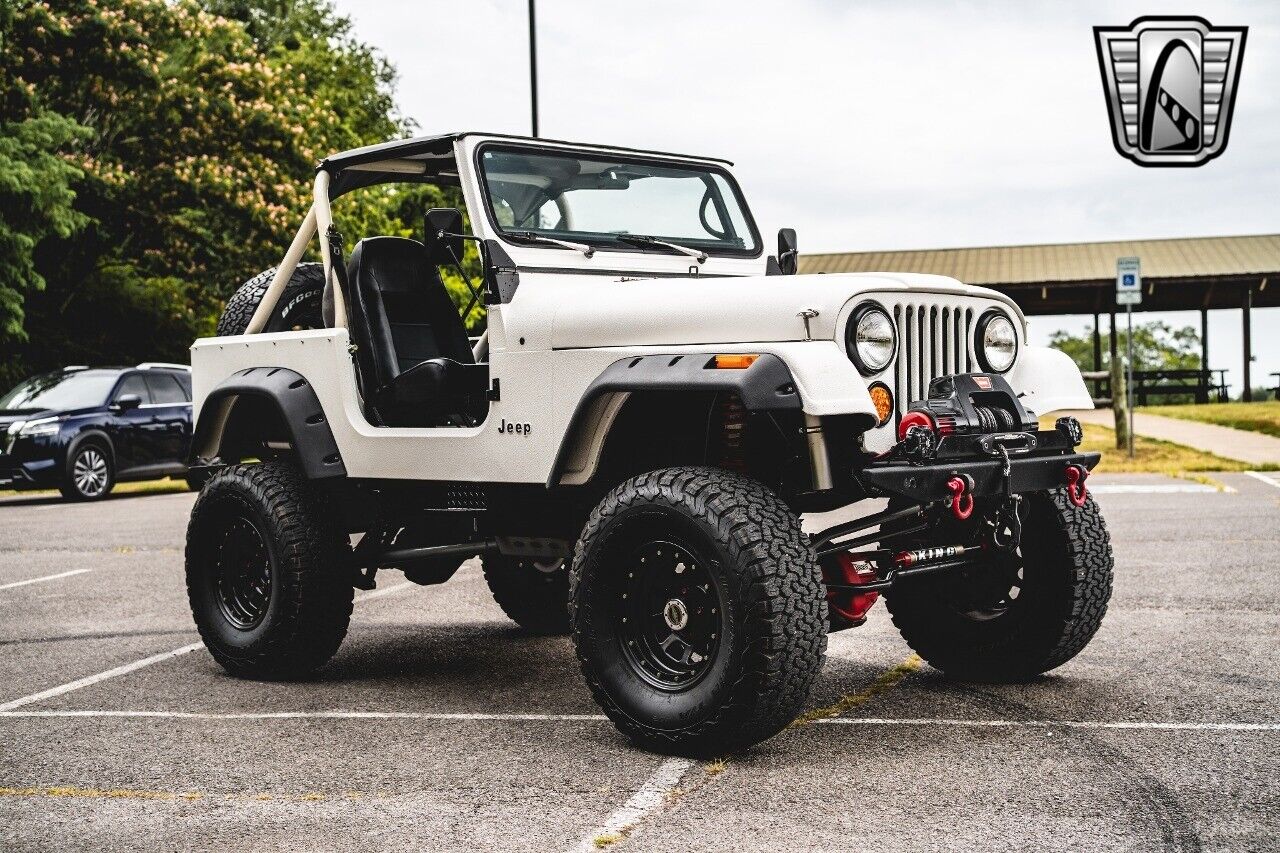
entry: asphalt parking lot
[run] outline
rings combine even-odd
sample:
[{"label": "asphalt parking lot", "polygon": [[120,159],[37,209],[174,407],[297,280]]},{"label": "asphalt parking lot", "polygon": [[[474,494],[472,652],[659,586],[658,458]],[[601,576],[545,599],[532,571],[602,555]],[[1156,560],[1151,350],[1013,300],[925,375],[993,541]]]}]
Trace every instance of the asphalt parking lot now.
[{"label": "asphalt parking lot", "polygon": [[1225,473],[1222,492],[1152,475],[1091,479],[1112,531],[1117,563],[1115,594],[1101,632],[1079,658],[1034,684],[1003,687],[950,683],[911,656],[879,604],[866,627],[832,636],[827,666],[810,704],[838,717],[795,727],[745,754],[714,762],[689,762],[635,751],[602,718],[583,687],[567,639],[523,636],[497,609],[474,563],[443,587],[416,587],[387,571],[375,592],[360,594],[349,636],[336,658],[311,683],[255,683],[230,679],[195,642],[182,581],[182,545],[192,494],[121,497],[96,505],[70,505],[44,497],[0,500],[0,848],[7,850],[127,849],[736,850],[1280,850],[1280,588],[1275,574],[1280,543],[1280,481]]}]

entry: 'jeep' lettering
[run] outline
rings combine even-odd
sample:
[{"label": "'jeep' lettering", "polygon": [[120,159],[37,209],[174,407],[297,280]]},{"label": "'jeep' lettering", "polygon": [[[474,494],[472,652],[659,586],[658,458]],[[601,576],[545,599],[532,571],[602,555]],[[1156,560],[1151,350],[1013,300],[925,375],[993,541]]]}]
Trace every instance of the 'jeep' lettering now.
[{"label": "'jeep' lettering", "polygon": [[527,436],[531,433],[531,424],[527,423],[508,423],[505,419],[501,419],[498,432],[501,434],[517,434]]}]

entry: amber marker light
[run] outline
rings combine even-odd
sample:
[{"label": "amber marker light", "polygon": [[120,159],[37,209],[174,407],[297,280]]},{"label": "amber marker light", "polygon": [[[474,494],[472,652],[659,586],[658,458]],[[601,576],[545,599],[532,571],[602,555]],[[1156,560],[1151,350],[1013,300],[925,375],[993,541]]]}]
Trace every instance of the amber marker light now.
[{"label": "amber marker light", "polygon": [[748,368],[759,358],[759,354],[723,354],[714,356],[714,367],[717,369],[744,369]]},{"label": "amber marker light", "polygon": [[881,426],[888,422],[892,416],[894,408],[894,399],[891,391],[885,383],[875,382],[867,389],[875,408],[879,419],[877,426]]}]

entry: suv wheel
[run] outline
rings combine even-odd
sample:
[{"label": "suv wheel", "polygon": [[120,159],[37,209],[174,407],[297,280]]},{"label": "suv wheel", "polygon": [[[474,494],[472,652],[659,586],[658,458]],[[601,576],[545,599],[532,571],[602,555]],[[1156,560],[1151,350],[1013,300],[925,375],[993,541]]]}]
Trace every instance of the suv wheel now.
[{"label": "suv wheel", "polygon": [[569,632],[568,603],[568,568],[564,559],[549,559],[517,558],[499,554],[487,554],[482,560],[485,579],[496,601],[508,617],[530,633],[549,635],[563,635]]},{"label": "suv wheel", "polygon": [[323,499],[297,469],[283,459],[252,465],[236,465],[218,472],[204,486],[193,508],[187,536],[186,575],[190,606],[200,635],[213,657],[231,674],[248,678],[291,679],[307,676],[334,655],[346,634],[354,596],[347,563],[349,545]]},{"label": "suv wheel", "polygon": [[113,467],[110,455],[106,448],[96,441],[86,441],[78,446],[68,458],[65,478],[60,490],[64,497],[73,500],[87,501],[98,500],[109,494],[115,484]]},{"label": "suv wheel", "polygon": [[[323,265],[319,263],[298,263],[263,331],[268,332],[321,328],[325,327],[322,309],[324,285]],[[227,302],[216,326],[216,335],[221,336],[244,334],[253,315],[275,276],[276,269],[271,267],[241,285]]]},{"label": "suv wheel", "polygon": [[824,660],[828,615],[815,556],[798,518],[778,496],[754,480],[716,468],[671,468],[635,477],[613,490],[592,513],[577,544],[570,577],[570,621],[580,663],[593,696],[620,730],[641,745],[663,751],[711,754],[743,748],[770,737],[790,723],[801,710]]},{"label": "suv wheel", "polygon": [[[1022,682],[1064,664],[1082,650],[1100,627],[1112,589],[1113,561],[1108,532],[1092,496],[1080,507],[1073,505],[1063,488],[1025,496],[1027,511],[1019,550],[1011,554],[998,554],[971,570],[926,575],[894,586],[885,595],[895,625],[912,649],[936,668],[955,678],[985,682]],[[944,526],[940,541],[965,541],[948,535]]]}]

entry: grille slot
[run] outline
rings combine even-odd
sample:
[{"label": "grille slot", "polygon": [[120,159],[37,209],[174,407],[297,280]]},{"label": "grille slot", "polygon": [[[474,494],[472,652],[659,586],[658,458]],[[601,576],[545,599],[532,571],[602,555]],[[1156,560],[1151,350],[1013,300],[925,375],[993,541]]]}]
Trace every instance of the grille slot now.
[{"label": "grille slot", "polygon": [[930,381],[938,376],[974,371],[973,359],[970,344],[976,312],[970,307],[905,302],[894,305],[892,311],[899,338],[894,368],[895,395],[898,414],[903,413],[911,401],[925,399]]}]

